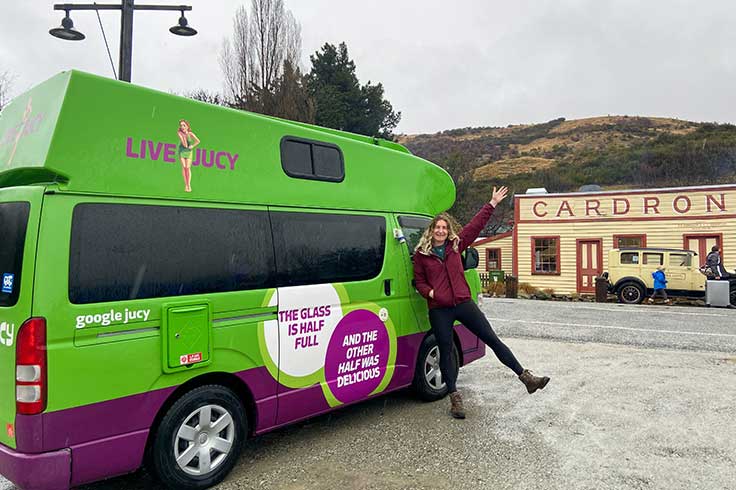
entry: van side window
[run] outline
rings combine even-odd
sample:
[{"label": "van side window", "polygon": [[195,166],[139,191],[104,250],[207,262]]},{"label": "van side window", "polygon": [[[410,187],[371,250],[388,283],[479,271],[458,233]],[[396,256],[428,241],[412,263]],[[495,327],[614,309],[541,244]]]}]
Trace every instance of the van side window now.
[{"label": "van side window", "polygon": [[344,159],[339,147],[333,144],[292,137],[284,137],[281,141],[281,163],[285,173],[291,177],[334,182],[340,182],[344,180]]},{"label": "van side window", "polygon": [[620,263],[623,264],[635,264],[635,265],[639,263],[639,256],[638,252],[622,252],[620,256]]},{"label": "van side window", "polygon": [[423,233],[432,221],[430,218],[407,216],[400,216],[398,219],[408,246],[409,254],[413,256],[415,247],[417,246]]},{"label": "van side window", "polygon": [[268,212],[262,211],[120,204],[90,204],[77,205],[73,211],[69,276],[69,297],[71,302],[77,304],[267,288],[275,285],[275,267]]},{"label": "van side window", "polygon": [[365,280],[377,277],[383,266],[386,230],[386,222],[384,217],[358,215],[284,212],[277,211],[271,213],[271,218],[276,256],[277,282],[278,286],[290,286]]},{"label": "van side window", "polygon": [[0,203],[0,307],[10,307],[16,304],[19,296],[21,272],[28,220],[30,211],[30,204],[26,202]]}]

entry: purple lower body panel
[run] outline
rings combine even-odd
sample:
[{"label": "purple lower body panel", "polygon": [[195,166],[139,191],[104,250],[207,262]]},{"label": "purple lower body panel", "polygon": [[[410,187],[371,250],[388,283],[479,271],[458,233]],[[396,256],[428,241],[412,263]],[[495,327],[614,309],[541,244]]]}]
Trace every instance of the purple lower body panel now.
[{"label": "purple lower body panel", "polygon": [[[70,485],[78,485],[134,471],[141,465],[150,430],[155,418],[177,387],[173,387],[107,401],[33,416],[16,415],[17,451],[0,445],[0,473],[23,489],[42,490],[67,489]],[[279,385],[264,366],[234,374],[250,389],[254,399],[256,420],[250,423],[257,435],[275,428],[323,413],[331,410],[319,384],[298,390]],[[409,386],[413,379],[418,351],[426,333],[423,332],[398,338],[394,372],[391,380],[382,394]],[[486,348],[474,335],[459,325],[456,330],[465,364],[483,356]]]},{"label": "purple lower body panel", "polygon": [[462,355],[462,365],[466,365],[484,356],[485,354],[485,344],[478,339],[472,332],[462,325],[457,325],[455,329],[457,335],[460,343]]},{"label": "purple lower body panel", "polygon": [[65,449],[39,454],[28,454],[17,452],[0,444],[0,474],[22,489],[27,490],[67,490],[70,484],[71,474],[71,453],[69,449]]}]

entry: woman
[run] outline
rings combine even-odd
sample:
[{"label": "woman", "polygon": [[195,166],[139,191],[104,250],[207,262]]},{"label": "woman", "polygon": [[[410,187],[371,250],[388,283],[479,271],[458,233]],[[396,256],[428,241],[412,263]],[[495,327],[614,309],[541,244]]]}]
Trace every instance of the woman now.
[{"label": "woman", "polygon": [[549,381],[549,377],[537,377],[521,366],[511,351],[495,334],[485,316],[471,298],[470,289],[464,277],[464,271],[460,254],[471,245],[490,218],[495,208],[507,196],[508,190],[505,186],[497,190],[494,186],[492,197],[465,227],[458,231],[453,219],[444,213],[435,217],[423,234],[416,248],[413,260],[416,286],[419,293],[427,299],[429,308],[429,320],[440,350],[440,367],[450,395],[452,417],[465,418],[461,395],[456,388],[456,375],[452,359],[453,337],[453,325],[456,320],[460,322],[494,351],[499,360],[516,373],[530,394],[545,387]]},{"label": "woman", "polygon": [[190,124],[185,120],[183,119],[179,121],[179,128],[177,133],[180,141],[178,148],[178,155],[182,165],[182,173],[185,185],[185,192],[191,192],[191,170],[193,149],[201,142],[191,130]]}]

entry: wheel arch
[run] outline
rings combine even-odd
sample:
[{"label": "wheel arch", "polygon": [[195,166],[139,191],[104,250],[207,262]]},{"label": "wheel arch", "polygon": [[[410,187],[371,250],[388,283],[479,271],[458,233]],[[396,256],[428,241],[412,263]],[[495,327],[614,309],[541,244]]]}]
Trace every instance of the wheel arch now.
[{"label": "wheel arch", "polygon": [[250,436],[254,433],[257,421],[257,412],[253,395],[247,384],[234,374],[223,372],[211,372],[195,377],[180,385],[168,396],[164,403],[160,406],[154,419],[151,424],[146,443],[145,456],[144,460],[148,460],[151,444],[162,419],[174,403],[186,393],[200,386],[209,385],[219,385],[227,388],[234,392],[237,397],[241,400],[245,408],[246,421],[248,428],[247,435]]},{"label": "wheel arch", "polygon": [[[462,350],[462,346],[458,335],[453,325],[453,342],[457,350],[459,366],[462,367],[464,364],[464,355]],[[433,334],[432,330],[430,328],[425,334],[422,338],[422,340],[419,344],[421,347],[421,343],[425,341],[429,336]],[[415,370],[418,363],[419,349],[418,347],[417,352],[417,358],[415,364]]]},{"label": "wheel arch", "polygon": [[649,288],[645,284],[642,279],[636,276],[627,276],[618,280],[613,287],[613,290],[616,294],[625,283],[633,282],[636,283],[642,287],[645,293],[646,293]]}]

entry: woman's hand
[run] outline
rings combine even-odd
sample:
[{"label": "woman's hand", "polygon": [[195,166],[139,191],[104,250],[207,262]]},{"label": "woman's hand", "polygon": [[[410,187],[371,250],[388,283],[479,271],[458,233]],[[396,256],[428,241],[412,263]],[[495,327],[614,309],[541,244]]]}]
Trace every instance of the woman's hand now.
[{"label": "woman's hand", "polygon": [[434,299],[434,290],[430,290],[430,293],[429,291],[428,296],[432,299]]},{"label": "woman's hand", "polygon": [[489,203],[495,207],[504,199],[505,199],[508,193],[508,187],[504,186],[497,190],[494,185],[491,199]]}]

